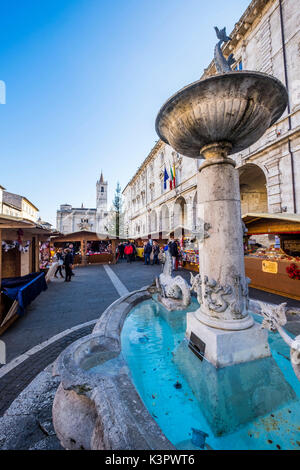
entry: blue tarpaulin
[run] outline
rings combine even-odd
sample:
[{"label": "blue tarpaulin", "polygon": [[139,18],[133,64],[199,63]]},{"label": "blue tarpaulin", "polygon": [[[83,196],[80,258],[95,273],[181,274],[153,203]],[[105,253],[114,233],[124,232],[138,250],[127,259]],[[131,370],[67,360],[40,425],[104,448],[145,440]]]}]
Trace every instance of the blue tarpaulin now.
[{"label": "blue tarpaulin", "polygon": [[6,278],[2,279],[1,284],[2,292],[10,298],[14,300],[18,301],[19,305],[18,312],[19,315],[23,315],[27,306],[39,295],[42,291],[47,289],[47,284],[45,278],[45,273],[31,273],[30,275],[14,278]]}]

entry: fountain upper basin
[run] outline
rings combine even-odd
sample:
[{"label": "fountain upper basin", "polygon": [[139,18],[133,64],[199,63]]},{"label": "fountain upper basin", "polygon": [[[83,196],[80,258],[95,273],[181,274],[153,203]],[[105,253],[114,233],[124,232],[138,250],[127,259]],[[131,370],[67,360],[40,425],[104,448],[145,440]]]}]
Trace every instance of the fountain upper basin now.
[{"label": "fountain upper basin", "polygon": [[201,150],[204,146],[222,141],[229,142],[232,146],[228,154],[233,154],[248,147],[257,141],[271,125],[277,121],[287,107],[288,97],[286,89],[282,83],[274,77],[260,72],[240,71],[216,75],[207,79],[197,81],[185,87],[175,94],[162,106],[156,119],[156,131],[161,139],[183,155],[194,158],[201,158]]}]

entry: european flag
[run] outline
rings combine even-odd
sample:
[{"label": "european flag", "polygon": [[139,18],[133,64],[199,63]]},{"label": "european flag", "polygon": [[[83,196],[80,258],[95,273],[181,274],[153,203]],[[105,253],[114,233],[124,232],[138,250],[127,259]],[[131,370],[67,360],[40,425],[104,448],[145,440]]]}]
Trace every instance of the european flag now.
[{"label": "european flag", "polygon": [[164,169],[164,187],[165,191],[167,189],[167,185],[166,183],[169,178],[169,176],[167,172],[166,167]]}]

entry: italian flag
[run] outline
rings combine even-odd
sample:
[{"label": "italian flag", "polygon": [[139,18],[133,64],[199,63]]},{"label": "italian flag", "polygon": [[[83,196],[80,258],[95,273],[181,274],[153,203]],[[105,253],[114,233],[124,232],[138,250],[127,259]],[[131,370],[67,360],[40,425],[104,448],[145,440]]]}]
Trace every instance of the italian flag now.
[{"label": "italian flag", "polygon": [[173,164],[173,168],[170,164],[170,176],[171,174],[170,183],[170,189],[172,189],[172,184],[174,189],[176,185],[175,170],[175,164]]}]

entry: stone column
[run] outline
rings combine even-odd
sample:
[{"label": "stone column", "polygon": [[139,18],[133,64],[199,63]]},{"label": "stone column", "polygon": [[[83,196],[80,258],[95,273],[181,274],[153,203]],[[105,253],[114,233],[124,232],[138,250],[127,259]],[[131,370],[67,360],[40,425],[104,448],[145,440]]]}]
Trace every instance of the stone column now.
[{"label": "stone column", "polygon": [[198,176],[198,188],[199,216],[204,224],[204,237],[199,246],[201,296],[202,300],[200,307],[196,312],[188,314],[187,323],[187,337],[190,338],[192,331],[205,345],[205,357],[211,362],[220,367],[263,357],[270,354],[265,333],[261,331],[259,325],[254,323],[253,317],[248,312],[248,280],[245,276],[244,261],[243,238],[238,172],[235,168],[235,162],[226,156],[231,147],[229,143],[219,143],[206,146],[200,150],[206,160],[200,168]]},{"label": "stone column", "polygon": [[187,227],[191,229],[193,228],[193,197],[190,193],[186,199],[186,211],[187,211],[186,215],[186,219]]},{"label": "stone column", "polygon": [[248,314],[248,283],[245,277],[242,222],[238,173],[235,169],[235,162],[225,156],[230,149],[230,144],[221,144],[205,146],[202,152],[206,159],[205,163],[201,166],[198,176],[198,194],[199,208],[204,222],[210,226],[207,232],[207,237],[200,246],[199,254],[201,267],[202,295],[201,317],[203,322],[211,326],[224,329],[242,329],[247,328],[253,324],[253,319]]}]

